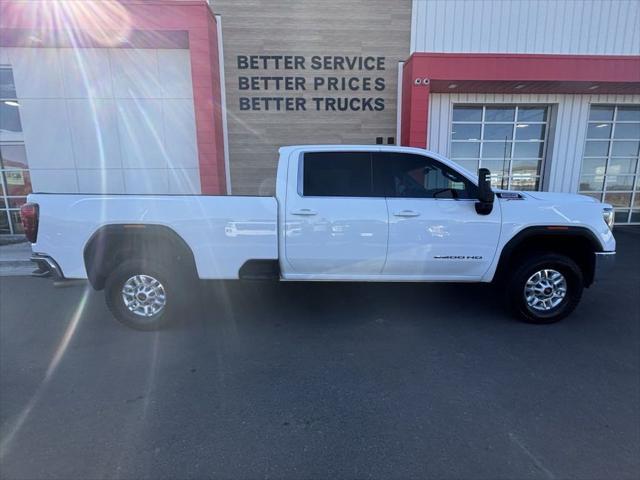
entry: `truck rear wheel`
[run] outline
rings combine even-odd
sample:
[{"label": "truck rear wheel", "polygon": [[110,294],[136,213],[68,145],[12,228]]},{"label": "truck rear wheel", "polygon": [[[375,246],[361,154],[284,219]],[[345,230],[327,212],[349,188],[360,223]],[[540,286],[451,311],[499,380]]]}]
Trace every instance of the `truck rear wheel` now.
[{"label": "truck rear wheel", "polygon": [[174,311],[178,300],[177,283],[167,269],[141,260],[131,260],[119,265],[108,277],[105,287],[105,298],[108,307],[116,319],[128,327],[139,330],[155,330],[161,328],[171,317]]},{"label": "truck rear wheel", "polygon": [[581,297],[583,290],[583,275],[577,264],[567,256],[555,254],[537,254],[529,257],[522,261],[511,277],[507,289],[511,310],[523,320],[529,323],[546,324],[557,322],[570,314],[576,307]]}]

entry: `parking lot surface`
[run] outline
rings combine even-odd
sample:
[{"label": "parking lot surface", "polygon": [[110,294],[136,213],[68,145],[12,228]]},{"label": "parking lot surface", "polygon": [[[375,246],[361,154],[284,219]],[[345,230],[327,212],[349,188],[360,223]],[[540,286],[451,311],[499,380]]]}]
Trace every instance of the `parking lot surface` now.
[{"label": "parking lot surface", "polygon": [[101,295],[82,284],[57,288],[48,280],[19,277],[0,277],[0,477],[5,478],[424,478],[581,478],[637,478],[640,468],[640,228],[618,229],[618,261],[612,276],[587,290],[575,314],[556,325],[536,326],[514,321],[503,307],[500,293],[489,285],[211,283],[202,290],[201,301],[163,332],[146,333],[129,330],[111,319]]}]

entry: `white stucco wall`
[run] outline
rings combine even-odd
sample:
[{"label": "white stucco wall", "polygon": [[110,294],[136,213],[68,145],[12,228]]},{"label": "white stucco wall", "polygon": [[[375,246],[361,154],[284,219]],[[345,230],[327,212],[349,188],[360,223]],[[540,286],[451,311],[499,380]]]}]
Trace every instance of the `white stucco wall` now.
[{"label": "white stucco wall", "polygon": [[[25,146],[34,191],[46,192],[123,193],[200,193],[196,132],[189,51],[180,49],[130,49],[2,48],[0,64],[12,66],[19,104]],[[9,140],[0,136],[0,141]]]}]

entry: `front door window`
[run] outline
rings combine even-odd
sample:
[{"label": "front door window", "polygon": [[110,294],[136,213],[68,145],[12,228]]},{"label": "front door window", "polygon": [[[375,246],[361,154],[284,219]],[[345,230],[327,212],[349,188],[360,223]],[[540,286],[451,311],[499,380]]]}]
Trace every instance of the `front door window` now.
[{"label": "front door window", "polygon": [[403,153],[387,152],[374,154],[374,182],[377,191],[384,191],[386,197],[423,198],[435,198],[469,199],[477,197],[476,192],[477,188],[467,179],[459,173],[443,164],[423,155]]}]

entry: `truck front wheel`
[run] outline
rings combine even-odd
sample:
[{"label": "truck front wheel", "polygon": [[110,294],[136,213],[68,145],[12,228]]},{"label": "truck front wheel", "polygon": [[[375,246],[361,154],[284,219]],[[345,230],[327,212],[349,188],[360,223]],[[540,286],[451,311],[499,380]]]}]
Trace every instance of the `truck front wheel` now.
[{"label": "truck front wheel", "polygon": [[108,277],[105,287],[105,295],[107,306],[117,320],[131,328],[139,330],[155,330],[161,328],[169,319],[176,305],[177,295],[176,289],[177,285],[166,269],[142,260],[131,260],[119,265]]},{"label": "truck front wheel", "polygon": [[538,324],[547,324],[556,322],[569,315],[576,307],[581,297],[583,290],[583,275],[578,265],[569,257],[556,254],[538,254],[527,257],[520,263],[511,277],[507,289],[510,304],[513,312],[526,322]]}]

